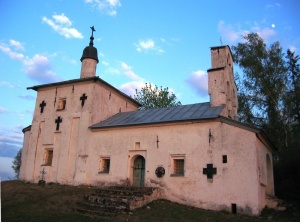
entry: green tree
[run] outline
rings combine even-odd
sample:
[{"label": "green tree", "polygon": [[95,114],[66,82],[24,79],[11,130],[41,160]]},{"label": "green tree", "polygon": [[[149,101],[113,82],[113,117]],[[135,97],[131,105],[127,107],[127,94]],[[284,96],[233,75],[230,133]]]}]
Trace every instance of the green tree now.
[{"label": "green tree", "polygon": [[15,172],[15,176],[18,180],[19,176],[21,163],[22,151],[22,149],[20,149],[17,153],[17,154],[14,159],[13,161],[13,165],[12,168],[13,168]]},{"label": "green tree", "polygon": [[239,119],[243,122],[257,125],[265,131],[278,149],[274,156],[274,168],[275,190],[277,196],[281,198],[292,199],[300,199],[300,194],[299,190],[300,182],[300,163],[299,161],[300,153],[300,79],[299,56],[296,56],[294,52],[287,50],[287,54],[282,53],[282,49],[278,41],[267,47],[263,39],[254,33],[252,33],[243,37],[245,41],[232,47],[233,56],[236,64],[241,68],[244,74],[238,75],[237,80],[239,104]]},{"label": "green tree", "polygon": [[139,102],[143,106],[139,108],[142,109],[140,110],[157,108],[170,107],[177,106],[181,105],[181,101],[177,101],[177,98],[175,94],[169,91],[168,87],[164,88],[162,87],[158,88],[155,84],[154,88],[150,83],[148,84],[146,83],[144,87],[143,86],[139,92],[136,88],[136,94],[134,95],[134,99]]},{"label": "green tree", "polygon": [[300,68],[298,62],[300,58],[298,58],[300,57],[295,55],[295,52],[291,52],[288,48],[286,57],[287,59],[288,79],[289,83],[288,85],[287,92],[285,100],[285,104],[287,108],[287,114],[289,118],[289,122],[293,124],[293,123],[297,124],[297,128],[298,127],[300,126],[300,76]]},{"label": "green tree", "polygon": [[238,81],[239,95],[239,106],[240,120],[248,123],[257,125],[264,128],[273,141],[280,149],[287,146],[287,133],[286,118],[284,115],[284,97],[286,92],[287,76],[287,71],[281,45],[277,42],[276,42],[267,47],[263,39],[257,33],[253,33],[243,36],[244,41],[232,47],[232,50],[235,63],[242,69],[243,73]]}]

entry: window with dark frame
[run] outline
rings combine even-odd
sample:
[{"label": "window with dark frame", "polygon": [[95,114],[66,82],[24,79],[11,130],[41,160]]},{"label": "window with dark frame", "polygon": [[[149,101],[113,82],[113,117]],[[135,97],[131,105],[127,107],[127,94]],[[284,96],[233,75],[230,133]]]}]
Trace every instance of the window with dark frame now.
[{"label": "window with dark frame", "polygon": [[47,166],[52,166],[53,154],[53,149],[46,149],[45,151],[45,155],[44,164],[42,165]]},{"label": "window with dark frame", "polygon": [[173,164],[172,172],[171,176],[184,176],[184,167],[185,161],[183,157],[181,158],[175,157],[177,158],[173,158],[173,162],[172,166]]},{"label": "window with dark frame", "polygon": [[60,111],[65,110],[66,106],[66,98],[63,98],[59,99],[57,110],[58,111]]},{"label": "window with dark frame", "polygon": [[174,159],[174,174],[182,174],[183,176],[184,172],[184,159]]},{"label": "window with dark frame", "polygon": [[222,161],[223,163],[227,163],[227,155],[223,155],[222,157]]},{"label": "window with dark frame", "polygon": [[110,171],[110,158],[100,158],[100,166],[99,173],[103,173],[103,174],[107,173],[107,175]]}]

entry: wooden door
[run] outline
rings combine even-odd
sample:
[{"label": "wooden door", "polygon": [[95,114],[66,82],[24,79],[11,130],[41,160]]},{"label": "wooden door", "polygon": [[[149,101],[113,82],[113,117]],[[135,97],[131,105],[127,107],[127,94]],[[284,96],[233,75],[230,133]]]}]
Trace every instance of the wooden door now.
[{"label": "wooden door", "polygon": [[139,156],[135,159],[134,163],[133,172],[133,186],[142,187],[144,186],[144,182],[145,168],[145,161],[144,157],[140,156]]}]

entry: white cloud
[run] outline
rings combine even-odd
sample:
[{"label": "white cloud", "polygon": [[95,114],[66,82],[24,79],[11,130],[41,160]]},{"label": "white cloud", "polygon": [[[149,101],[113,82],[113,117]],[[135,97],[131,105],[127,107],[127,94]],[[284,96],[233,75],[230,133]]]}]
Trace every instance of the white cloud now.
[{"label": "white cloud", "polygon": [[0,107],[0,113],[3,113],[8,111],[6,108],[2,107]]},{"label": "white cloud", "polygon": [[132,82],[128,82],[123,84],[119,87],[119,91],[120,90],[126,94],[133,97],[136,93],[136,88],[139,91],[145,84],[144,82],[140,81],[130,81]]},{"label": "white cloud", "polygon": [[121,4],[119,0],[84,0],[84,2],[93,8],[97,8],[99,11],[104,12],[111,16],[116,16],[117,14],[117,8],[121,6]]},{"label": "white cloud", "polygon": [[105,61],[100,62],[105,66],[109,66],[109,62]]},{"label": "white cloud", "polygon": [[[264,28],[262,27],[261,23],[255,22],[248,22],[244,25],[248,25],[248,29],[241,29],[239,24],[235,25],[227,24],[224,21],[220,20],[218,24],[218,30],[220,34],[222,40],[229,41],[227,42],[233,43],[238,40],[242,40],[240,38],[246,34],[253,32],[256,33],[266,41],[268,41],[271,37],[276,35],[276,31],[273,29],[268,27]],[[275,24],[273,28],[275,28]]]},{"label": "white cloud", "polygon": [[163,51],[159,46],[156,45],[154,40],[150,39],[146,39],[148,40],[140,40],[138,44],[133,44],[136,46],[136,50],[139,52],[146,51],[144,52],[150,51],[154,51],[158,53],[164,53],[164,49]]},{"label": "white cloud", "polygon": [[24,55],[21,53],[15,52],[13,51],[8,47],[2,44],[0,46],[0,50],[9,56],[13,59],[15,60],[22,61],[24,59]]},{"label": "white cloud", "polygon": [[271,37],[276,35],[276,31],[274,29],[266,28],[262,28],[259,26],[256,26],[252,27],[251,31],[256,33],[261,37],[267,42],[270,38]]},{"label": "white cloud", "polygon": [[14,88],[15,86],[8,82],[4,81],[0,82],[0,88],[2,86],[6,86],[10,88]]},{"label": "white cloud", "polygon": [[206,72],[201,70],[199,70],[194,72],[188,77],[187,82],[195,91],[196,89],[196,91],[198,95],[203,97],[208,95],[208,76]]},{"label": "white cloud", "polygon": [[120,73],[120,72],[117,68],[109,67],[106,69],[105,68],[105,73],[111,74],[114,75],[119,75]]},{"label": "white cloud", "polygon": [[48,18],[44,16],[42,19],[43,22],[47,24],[55,31],[66,38],[77,38],[82,39],[83,37],[83,36],[79,31],[74,28],[71,28],[72,24],[68,17],[66,17],[63,13],[60,15],[54,15],[52,16],[53,20],[49,19]]},{"label": "white cloud", "polygon": [[123,72],[125,76],[132,80],[132,81],[122,84],[119,88],[121,91],[133,97],[135,95],[136,91],[136,90],[140,90],[145,84],[145,80],[141,77],[136,74],[132,69],[133,68],[124,62],[121,62],[121,67]]},{"label": "white cloud", "polygon": [[55,21],[57,22],[55,23],[59,23],[67,26],[71,26],[72,24],[72,23],[69,19],[68,17],[67,17],[63,14],[59,15],[54,15],[52,16]]},{"label": "white cloud", "polygon": [[220,20],[218,24],[218,30],[221,36],[222,41],[223,39],[232,43],[233,42],[240,38],[242,34],[241,31],[234,31],[234,27],[233,29],[232,25],[226,24],[224,21]]},{"label": "white cloud", "polygon": [[[8,46],[2,43],[0,45],[0,50],[9,56],[10,56],[11,59],[16,60],[22,63],[24,72],[26,73],[29,78],[41,83],[55,82],[60,80],[60,79],[51,69],[51,64],[49,60],[46,56],[38,54],[35,55],[31,58],[28,57],[21,53],[16,52],[14,51]],[[11,40],[10,42],[12,46],[19,45],[15,43],[18,41]]]},{"label": "white cloud", "polygon": [[267,4],[266,7],[268,9],[276,8],[280,8],[281,6],[281,4],[279,3],[275,3],[273,4]]},{"label": "white cloud", "polygon": [[15,47],[16,50],[25,50],[24,46],[18,41],[11,39],[10,41],[10,45]]},{"label": "white cloud", "polygon": [[121,62],[121,66],[123,71],[125,75],[126,76],[131,79],[134,80],[143,81],[143,78],[140,77],[132,71],[132,68],[130,66],[123,62]]},{"label": "white cloud", "polygon": [[139,46],[144,49],[149,49],[154,48],[155,44],[153,40],[149,39],[144,41],[139,41]]},{"label": "white cloud", "polygon": [[36,54],[32,59],[28,59],[24,61],[25,66],[24,69],[24,70],[30,78],[42,83],[50,82],[54,82],[58,80],[57,76],[52,72],[51,68],[51,64],[47,57],[44,56],[39,54]]}]

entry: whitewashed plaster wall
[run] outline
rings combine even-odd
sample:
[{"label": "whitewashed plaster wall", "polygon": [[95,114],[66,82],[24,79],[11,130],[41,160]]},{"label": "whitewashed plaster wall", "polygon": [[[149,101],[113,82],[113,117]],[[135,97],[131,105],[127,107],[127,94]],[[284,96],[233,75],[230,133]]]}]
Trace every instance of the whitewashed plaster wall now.
[{"label": "whitewashed plaster wall", "polygon": [[[85,172],[87,149],[89,146],[89,141],[90,132],[88,127],[121,111],[131,111],[137,109],[137,105],[108,86],[102,83],[91,81],[83,81],[72,84],[67,84],[56,86],[51,86],[39,89],[38,92],[31,130],[25,133],[24,148],[27,153],[21,168],[21,179],[36,182],[41,178],[41,172],[44,168],[47,173],[46,178],[51,181],[67,183],[72,183],[75,176],[77,181],[85,182]],[[52,166],[43,166],[45,154],[45,149],[53,149],[53,161]],[[66,109],[57,112],[58,101],[62,98],[66,99]],[[55,121],[59,115],[62,119],[62,123],[57,131]],[[80,98],[85,93],[88,98],[82,107]],[[46,102],[43,113],[40,112],[41,109],[39,105],[42,101]]]},{"label": "whitewashed plaster wall", "polygon": [[[239,211],[248,214],[258,214],[260,210],[258,188],[260,186],[257,168],[257,156],[255,142],[257,139],[255,133],[223,123],[210,121],[210,122],[193,123],[171,124],[142,127],[127,127],[123,128],[97,131],[92,133],[91,142],[89,150],[88,164],[90,169],[87,173],[87,183],[95,185],[108,185],[123,184],[125,180],[130,180],[130,173],[132,170],[131,159],[136,155],[140,155],[144,156],[146,162],[145,177],[146,186],[157,186],[163,188],[167,199],[203,208],[216,210],[225,209],[230,211],[232,202],[237,204]],[[185,155],[185,173],[183,177],[171,177],[171,157],[176,154]],[[107,156],[111,158],[111,166],[109,174],[98,174],[99,168],[99,160],[100,156]],[[203,175],[203,169],[211,162],[217,169],[217,174],[213,176],[213,179],[207,179],[207,175]],[[155,169],[159,166],[163,166],[167,172],[163,178],[157,178],[155,174]],[[222,163],[222,155],[227,155],[228,163]],[[135,142],[140,142],[140,150],[135,150]],[[211,141],[209,144],[209,132],[211,132]],[[157,149],[157,135],[159,140],[159,144]]]}]

